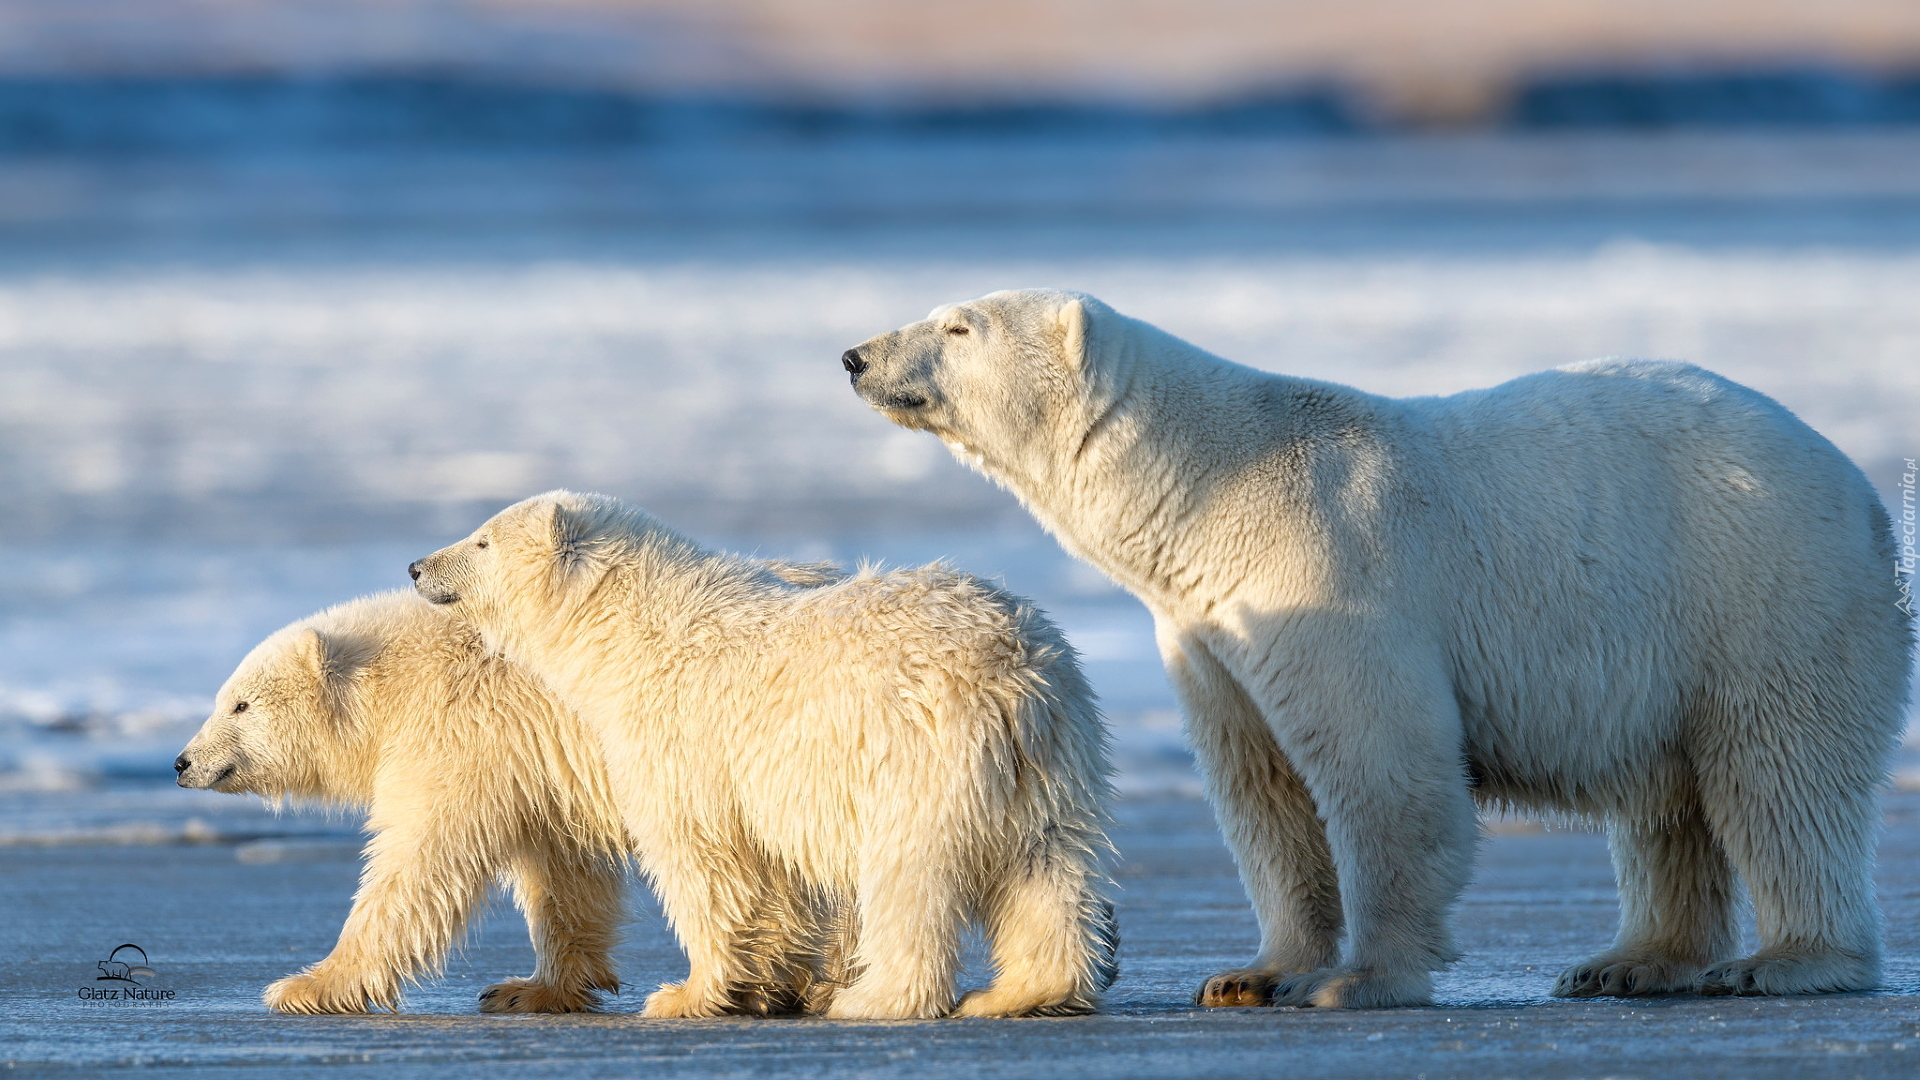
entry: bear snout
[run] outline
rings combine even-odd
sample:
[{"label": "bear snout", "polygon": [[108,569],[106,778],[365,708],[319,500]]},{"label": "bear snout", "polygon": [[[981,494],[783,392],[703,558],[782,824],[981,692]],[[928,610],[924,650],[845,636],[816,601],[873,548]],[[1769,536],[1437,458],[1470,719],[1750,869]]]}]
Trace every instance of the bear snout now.
[{"label": "bear snout", "polygon": [[[215,768],[219,761],[218,753],[213,762],[207,761],[204,749],[198,759],[184,751],[175,759],[173,765],[177,775],[176,782],[178,787],[194,789],[217,789],[219,785],[233,777],[238,772],[238,761],[228,760],[223,767]],[[186,749],[192,751],[192,745]]]},{"label": "bear snout", "polygon": [[869,366],[866,360],[860,356],[858,348],[845,351],[841,358],[844,369],[849,373],[850,381],[857,382],[860,376],[867,370]]},{"label": "bear snout", "polygon": [[427,565],[434,556],[428,556],[409,565],[408,572],[415,585],[416,592],[431,603],[438,605],[447,605],[457,602],[460,598],[458,592],[436,579],[431,567]]}]

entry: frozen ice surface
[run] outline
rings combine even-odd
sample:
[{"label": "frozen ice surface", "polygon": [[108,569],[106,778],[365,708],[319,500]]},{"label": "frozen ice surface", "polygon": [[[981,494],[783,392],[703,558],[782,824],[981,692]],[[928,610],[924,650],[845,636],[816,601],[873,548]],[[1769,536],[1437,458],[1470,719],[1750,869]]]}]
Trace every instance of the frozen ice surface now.
[{"label": "frozen ice surface", "polygon": [[[1121,931],[1120,976],[1099,1016],[1053,1020],[844,1023],[816,1020],[647,1021],[633,1015],[646,991],[685,972],[685,962],[645,890],[635,890],[633,919],[616,959],[625,988],[606,1015],[491,1018],[477,1014],[475,993],[498,979],[532,970],[524,922],[503,902],[449,961],[446,974],[409,991],[403,1016],[287,1017],[265,1011],[259,989],[327,953],[347,912],[358,866],[350,843],[314,836],[156,846],[0,846],[0,992],[11,1004],[0,1017],[0,1059],[14,1075],[96,1075],[139,1067],[143,1076],[445,1076],[450,1070],[553,1077],[1039,1077],[1210,1078],[1241,1074],[1369,1079],[1381,1077],[1909,1077],[1920,1059],[1920,889],[1915,794],[1889,800],[1889,836],[1878,876],[1891,954],[1883,992],[1786,999],[1668,998],[1563,1002],[1545,997],[1558,971],[1606,945],[1617,904],[1602,836],[1542,830],[1491,837],[1456,914],[1462,960],[1437,977],[1435,1007],[1376,1011],[1195,1009],[1190,996],[1201,976],[1245,961],[1258,942],[1252,914],[1206,805],[1186,798],[1129,799],[1119,810],[1116,912]],[[126,940],[140,944],[156,973],[148,985],[176,992],[169,1002],[105,1002],[80,999],[107,952]],[[976,955],[961,985],[978,986],[986,975]]]}]

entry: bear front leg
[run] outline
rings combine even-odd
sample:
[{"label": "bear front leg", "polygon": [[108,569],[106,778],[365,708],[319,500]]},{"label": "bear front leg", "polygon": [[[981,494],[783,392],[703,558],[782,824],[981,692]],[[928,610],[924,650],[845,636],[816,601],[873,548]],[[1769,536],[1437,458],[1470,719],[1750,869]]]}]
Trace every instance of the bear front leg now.
[{"label": "bear front leg", "polygon": [[1270,1005],[1274,989],[1284,977],[1331,967],[1337,960],[1343,920],[1338,879],[1326,836],[1310,794],[1279,746],[1266,721],[1242,687],[1202,643],[1160,625],[1160,640],[1166,668],[1183,705],[1189,740],[1206,781],[1207,792],[1258,919],[1261,937],[1259,953],[1247,966],[1210,975],[1196,991],[1195,1003],[1209,1007]]},{"label": "bear front leg", "polygon": [[1431,1002],[1431,973],[1457,958],[1449,927],[1450,910],[1468,880],[1479,833],[1463,766],[1463,736],[1451,685],[1437,656],[1399,635],[1364,636],[1364,627],[1312,627],[1295,641],[1281,638],[1241,682],[1261,707],[1287,759],[1293,762],[1325,824],[1350,943],[1344,963],[1281,979],[1272,992],[1274,1005],[1367,1008],[1425,1004]]},{"label": "bear front leg", "polygon": [[[944,1016],[954,1008],[959,961],[959,937],[967,912],[953,871],[959,860],[951,852],[932,845],[914,845],[901,836],[863,844],[856,900],[858,929],[855,964],[861,974],[833,997],[825,1015],[835,1019],[929,1019]],[[942,836],[916,831],[915,836]],[[929,803],[941,797],[929,794]]]},{"label": "bear front leg", "polygon": [[856,932],[853,981],[833,997],[825,1015],[837,1019],[928,1019],[947,1015],[955,1007],[960,960],[960,934],[974,911],[975,895],[965,891],[963,852],[984,851],[992,825],[971,802],[977,775],[944,765],[891,771],[892,789],[876,787],[865,792],[866,805],[874,810],[861,829],[853,901]]},{"label": "bear front leg", "polygon": [[665,839],[641,841],[646,873],[689,962],[689,974],[682,983],[663,984],[644,1002],[643,1015],[650,1018],[692,1018],[761,1013],[754,985],[759,970],[755,916],[763,907],[768,884],[754,879],[758,860],[744,853],[751,850],[743,840],[734,846],[692,845]]},{"label": "bear front leg", "polygon": [[505,876],[526,919],[536,955],[536,967],[531,977],[511,979],[485,988],[479,996],[482,1013],[560,1013],[598,1011],[602,994],[617,994],[619,986],[609,955],[617,943],[624,912],[624,866],[611,854],[588,851],[562,837],[549,837],[541,844],[531,845],[515,859]]},{"label": "bear front leg", "polygon": [[382,829],[368,842],[359,890],[336,946],[326,958],[267,987],[262,997],[267,1007],[281,1012],[307,1014],[398,1011],[403,984],[426,971],[437,970],[483,894],[490,868],[475,858],[482,849],[454,823],[441,823],[421,814],[410,827]]}]

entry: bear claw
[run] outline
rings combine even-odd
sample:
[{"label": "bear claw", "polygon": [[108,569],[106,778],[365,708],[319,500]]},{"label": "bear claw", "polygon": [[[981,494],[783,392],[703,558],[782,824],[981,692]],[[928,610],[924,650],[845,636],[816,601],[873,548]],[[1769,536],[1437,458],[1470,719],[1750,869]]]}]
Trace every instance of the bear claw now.
[{"label": "bear claw", "polygon": [[480,1012],[490,1014],[516,1014],[593,1012],[599,1010],[600,1004],[594,990],[586,988],[570,990],[529,980],[514,979],[487,987],[478,994]]},{"label": "bear claw", "polygon": [[1658,996],[1691,992],[1694,988],[1696,965],[1656,957],[1621,957],[1616,959],[1598,958],[1570,968],[1561,974],[1551,992],[1552,996],[1565,998],[1632,997]]},{"label": "bear claw", "polygon": [[1813,955],[1764,954],[1716,964],[1701,972],[1694,982],[1694,989],[1704,996],[1759,996],[1831,993],[1872,989],[1878,982],[1877,963],[1853,954],[1833,952]]},{"label": "bear claw", "polygon": [[1273,1005],[1306,1008],[1383,1008],[1428,1005],[1432,1000],[1431,977],[1426,971],[1386,972],[1369,969],[1334,969],[1330,968],[1286,977],[1272,992]]},{"label": "bear claw", "polygon": [[1210,1008],[1237,1007],[1260,1007],[1272,1004],[1274,987],[1279,977],[1275,974],[1254,969],[1223,972],[1210,977],[1197,989],[1194,1000],[1195,1005]]}]

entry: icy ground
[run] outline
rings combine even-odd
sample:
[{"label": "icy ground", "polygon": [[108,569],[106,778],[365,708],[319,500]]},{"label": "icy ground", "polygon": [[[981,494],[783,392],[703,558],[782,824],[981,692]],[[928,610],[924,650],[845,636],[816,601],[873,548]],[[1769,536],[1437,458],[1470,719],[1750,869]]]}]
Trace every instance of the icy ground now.
[{"label": "icy ground", "polygon": [[[1,1059],[8,1075],[108,1075],[138,1068],[142,1077],[444,1076],[451,1070],[540,1077],[743,1077],[1099,1078],[1162,1080],[1248,1075],[1329,1078],[1737,1078],[1741,1080],[1912,1077],[1920,1060],[1920,794],[1891,797],[1878,881],[1888,924],[1889,959],[1882,992],[1803,998],[1667,998],[1570,1001],[1546,997],[1556,974],[1610,940],[1617,902],[1603,836],[1539,830],[1490,836],[1455,918],[1463,959],[1436,977],[1436,1007],[1379,1011],[1194,1009],[1190,993],[1202,975],[1246,961],[1258,934],[1236,874],[1204,802],[1178,797],[1127,799],[1119,809],[1115,902],[1121,934],[1120,975],[1099,1016],[1053,1020],[839,1023],[817,1020],[646,1021],[634,1015],[646,991],[685,972],[685,962],[645,890],[635,890],[627,939],[615,954],[624,989],[605,1015],[481,1017],[474,998],[482,986],[532,969],[524,920],[500,903],[438,977],[408,991],[403,1016],[283,1017],[260,1007],[261,987],[327,953],[346,914],[358,869],[357,845],[343,836],[259,838],[207,828],[192,843],[163,849],[121,836],[123,846],[0,846],[0,926]],[[102,957],[126,941],[139,943],[155,973],[146,986],[175,994],[167,1001],[82,1000]],[[960,983],[978,987],[986,976],[976,952]]]}]

